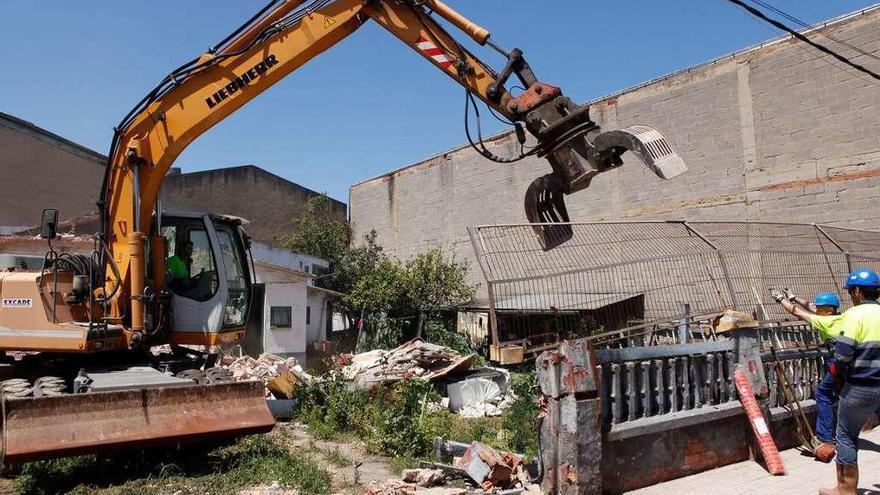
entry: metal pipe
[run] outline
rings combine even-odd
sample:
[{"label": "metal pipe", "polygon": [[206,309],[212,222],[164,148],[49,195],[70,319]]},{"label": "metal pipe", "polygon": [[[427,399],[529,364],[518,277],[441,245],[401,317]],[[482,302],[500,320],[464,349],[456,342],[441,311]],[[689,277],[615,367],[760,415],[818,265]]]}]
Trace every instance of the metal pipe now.
[{"label": "metal pipe", "polygon": [[439,0],[429,0],[424,3],[429,8],[458,28],[467,34],[476,42],[481,45],[485,45],[490,38],[491,34],[488,30],[478,25]]},{"label": "metal pipe", "polygon": [[490,39],[487,39],[486,43],[487,45],[506,57],[508,59],[510,55],[509,51],[494,42]]},{"label": "metal pipe", "polygon": [[272,24],[276,22],[296,8],[305,3],[304,0],[291,0],[286,2],[270,13],[245,31],[220,50],[220,54],[234,52],[243,47],[253,39],[258,34]]},{"label": "metal pipe", "polygon": [[132,182],[133,191],[132,195],[133,215],[132,214],[133,224],[130,228],[134,231],[140,231],[141,227],[140,218],[140,205],[141,201],[140,178],[140,169],[138,161],[134,160],[131,164]]}]

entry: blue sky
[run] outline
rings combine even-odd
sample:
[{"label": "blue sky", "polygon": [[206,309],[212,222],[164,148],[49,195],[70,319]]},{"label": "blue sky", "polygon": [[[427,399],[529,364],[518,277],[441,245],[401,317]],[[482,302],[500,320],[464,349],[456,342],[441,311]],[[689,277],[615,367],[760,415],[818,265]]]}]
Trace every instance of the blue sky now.
[{"label": "blue sky", "polygon": [[[350,184],[387,172],[463,143],[463,90],[380,28],[370,24],[290,76],[202,136],[183,153],[177,163],[185,172],[252,163],[303,185],[346,201]],[[213,45],[258,10],[264,2],[220,0],[201,2],[175,0],[123,1],[8,0],[0,17],[0,53],[6,72],[0,79],[0,109],[106,154],[114,124],[168,72]],[[691,65],[717,57],[775,36],[773,31],[742,13],[724,0],[447,0],[450,4],[493,32],[493,39],[505,46],[522,48],[540,79],[559,86],[576,101],[585,101]],[[868,6],[871,2],[847,0],[766,0],[810,24]],[[493,51],[479,52],[488,63],[501,67],[504,61]],[[497,124],[484,120],[486,133],[499,130]]]}]

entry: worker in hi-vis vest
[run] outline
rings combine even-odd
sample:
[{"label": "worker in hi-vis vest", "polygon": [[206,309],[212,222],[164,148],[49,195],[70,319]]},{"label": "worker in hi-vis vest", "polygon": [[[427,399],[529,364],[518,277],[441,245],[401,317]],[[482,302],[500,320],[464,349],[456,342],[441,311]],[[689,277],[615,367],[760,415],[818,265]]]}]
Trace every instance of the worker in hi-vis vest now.
[{"label": "worker in hi-vis vest", "polygon": [[842,314],[840,320],[833,325],[832,330],[836,332],[835,358],[839,372],[845,383],[840,395],[838,410],[837,439],[837,487],[819,490],[821,495],[856,495],[859,475],[857,460],[858,452],[858,438],[862,427],[880,406],[880,305],[877,300],[880,295],[880,276],[871,269],[864,268],[853,271],[846,280],[845,285],[854,305]]},{"label": "worker in hi-vis vest", "polygon": [[836,453],[836,409],[839,393],[842,386],[842,378],[837,371],[836,362],[833,357],[834,346],[835,326],[842,317],[839,313],[840,301],[838,295],[832,292],[823,292],[816,295],[812,304],[787,289],[782,292],[771,288],[771,294],[787,312],[808,323],[819,333],[824,342],[831,347],[832,356],[826,362],[826,373],[815,391],[817,410],[815,428],[816,436],[820,443],[815,449],[813,453],[817,460],[828,463],[833,459]]}]

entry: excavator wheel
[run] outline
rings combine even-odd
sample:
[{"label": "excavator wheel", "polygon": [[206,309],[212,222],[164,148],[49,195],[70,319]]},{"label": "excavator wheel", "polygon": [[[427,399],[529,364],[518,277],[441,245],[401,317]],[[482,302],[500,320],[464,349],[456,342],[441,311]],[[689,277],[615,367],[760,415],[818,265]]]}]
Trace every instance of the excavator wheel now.
[{"label": "excavator wheel", "polygon": [[5,397],[24,398],[33,396],[34,391],[29,382],[26,379],[17,378],[11,379],[0,382],[0,391]]},{"label": "excavator wheel", "polygon": [[178,378],[193,380],[196,383],[200,385],[204,385],[208,383],[206,380],[206,376],[204,372],[200,370],[196,369],[189,369],[178,372],[174,376]]},{"label": "excavator wheel", "polygon": [[63,378],[55,376],[45,376],[39,378],[34,382],[33,389],[33,393],[34,397],[47,397],[63,395],[67,394],[67,385]]},{"label": "excavator wheel", "polygon": [[233,381],[232,373],[228,370],[224,368],[215,368],[217,367],[207,369],[204,374],[206,383],[210,384],[229,383]]}]

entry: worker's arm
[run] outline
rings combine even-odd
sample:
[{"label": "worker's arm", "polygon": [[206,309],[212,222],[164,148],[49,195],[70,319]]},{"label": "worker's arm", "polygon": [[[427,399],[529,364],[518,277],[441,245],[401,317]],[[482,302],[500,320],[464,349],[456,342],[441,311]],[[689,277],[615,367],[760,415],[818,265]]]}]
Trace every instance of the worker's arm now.
[{"label": "worker's arm", "polygon": [[808,309],[802,304],[793,300],[798,298],[789,297],[790,291],[781,292],[775,289],[771,289],[771,295],[782,307],[785,311],[801,320],[810,324],[813,329],[815,329],[823,340],[833,340],[838,334],[841,315],[820,315]]},{"label": "worker's arm", "polygon": [[787,297],[786,293],[774,289],[770,289],[771,295],[782,307],[785,311],[801,320],[809,323],[812,317],[817,315],[813,312],[807,309],[807,306],[802,305],[793,301]]}]

